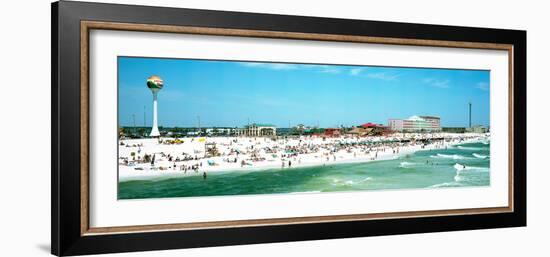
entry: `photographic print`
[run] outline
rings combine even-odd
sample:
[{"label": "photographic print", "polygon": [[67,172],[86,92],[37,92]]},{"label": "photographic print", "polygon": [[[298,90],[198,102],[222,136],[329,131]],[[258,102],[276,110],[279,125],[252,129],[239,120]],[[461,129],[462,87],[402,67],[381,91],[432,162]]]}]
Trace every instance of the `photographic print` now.
[{"label": "photographic print", "polygon": [[51,138],[51,251],[58,256],[299,241],[526,226],[526,31],[466,27],[160,7],[62,1],[52,3]]},{"label": "photographic print", "polygon": [[285,194],[414,189],[435,190],[442,188],[490,186],[490,71],[415,67],[395,67],[215,60],[182,59],[118,56],[118,199],[132,199],[271,194]]}]

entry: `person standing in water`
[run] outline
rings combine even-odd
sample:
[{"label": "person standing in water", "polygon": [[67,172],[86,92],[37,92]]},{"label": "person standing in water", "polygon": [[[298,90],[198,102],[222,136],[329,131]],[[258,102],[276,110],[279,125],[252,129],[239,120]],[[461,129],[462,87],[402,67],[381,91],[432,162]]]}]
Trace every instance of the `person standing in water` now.
[{"label": "person standing in water", "polygon": [[288,162],[288,167],[290,168],[292,164],[290,160]]},{"label": "person standing in water", "polygon": [[203,180],[206,180],[207,176],[207,174],[205,170],[203,173]]}]

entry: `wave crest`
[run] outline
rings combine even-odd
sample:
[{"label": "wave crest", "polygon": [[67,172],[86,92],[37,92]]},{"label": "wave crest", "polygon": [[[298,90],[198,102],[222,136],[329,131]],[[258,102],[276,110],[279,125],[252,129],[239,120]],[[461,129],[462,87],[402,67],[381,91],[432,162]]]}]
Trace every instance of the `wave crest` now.
[{"label": "wave crest", "polygon": [[469,158],[461,155],[456,154],[448,155],[450,154],[445,154],[437,153],[439,154],[429,156],[432,158],[439,158],[456,159],[454,160],[463,159],[467,159]]},{"label": "wave crest", "polygon": [[453,187],[457,187],[462,185],[461,183],[454,181],[456,182],[446,182],[429,186],[428,188],[438,188]]},{"label": "wave crest", "polygon": [[462,146],[458,146],[456,147],[462,150],[466,150],[475,151],[484,150],[484,148],[478,147],[470,147]]},{"label": "wave crest", "polygon": [[413,166],[417,165],[417,163],[408,162],[404,161],[405,162],[401,162],[399,166],[401,168],[411,168]]},{"label": "wave crest", "polygon": [[477,153],[473,153],[472,155],[477,158],[484,159],[488,158],[490,156],[486,155],[478,154]]},{"label": "wave crest", "polygon": [[489,168],[487,167],[481,167],[471,166],[467,166],[463,164],[456,163],[453,167],[457,170],[457,172],[465,170],[472,171],[489,172]]}]

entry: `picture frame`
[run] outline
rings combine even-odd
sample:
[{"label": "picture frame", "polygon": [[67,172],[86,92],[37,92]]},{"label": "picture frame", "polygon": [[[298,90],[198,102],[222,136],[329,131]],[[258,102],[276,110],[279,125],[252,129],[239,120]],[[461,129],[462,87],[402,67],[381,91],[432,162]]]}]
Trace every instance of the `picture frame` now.
[{"label": "picture frame", "polygon": [[[59,256],[233,245],[356,237],[496,228],[526,226],[526,31],[387,22],[218,11],[62,1],[52,4],[52,170],[52,226],[51,236],[52,254]],[[90,64],[89,37],[92,30],[126,31],[152,33],[240,37],[254,39],[284,39],[317,42],[338,42],[406,46],[420,46],[465,49],[487,49],[508,51],[508,158],[508,207],[477,208],[333,215],[319,216],[197,222],[163,223],[130,226],[90,227],[90,129]]]}]

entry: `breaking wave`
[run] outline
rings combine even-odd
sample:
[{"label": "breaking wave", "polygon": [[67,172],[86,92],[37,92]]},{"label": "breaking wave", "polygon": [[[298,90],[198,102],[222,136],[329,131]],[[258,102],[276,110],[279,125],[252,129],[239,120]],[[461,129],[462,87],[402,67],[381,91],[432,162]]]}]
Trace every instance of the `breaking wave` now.
[{"label": "breaking wave", "polygon": [[399,166],[401,168],[411,168],[413,166],[417,165],[417,163],[408,162],[404,161],[406,162],[401,162]]},{"label": "breaking wave", "polygon": [[467,159],[469,158],[461,155],[455,154],[450,155],[446,154],[442,154],[438,153],[438,154],[429,156],[432,158],[439,158],[456,159],[454,160],[461,159]]},{"label": "breaking wave", "polygon": [[301,194],[316,193],[320,193],[323,191],[318,191],[315,190],[311,191],[307,191],[293,192],[288,193],[290,194]]},{"label": "breaking wave", "polygon": [[372,180],[372,177],[367,177],[363,179],[358,181],[351,180],[347,180],[333,179],[331,184],[334,186],[340,186],[344,185],[351,186],[357,183],[361,183]]},{"label": "breaking wave", "polygon": [[482,150],[485,148],[475,147],[470,147],[462,146],[458,146],[456,147],[463,150],[467,150],[474,151]]},{"label": "breaking wave", "polygon": [[487,155],[485,155],[474,153],[472,155],[477,158],[484,159],[490,157]]},{"label": "breaking wave", "polygon": [[460,171],[474,171],[485,172],[489,172],[489,168],[488,167],[484,167],[468,166],[462,164],[456,163],[453,167],[457,170],[457,174]]},{"label": "breaking wave", "polygon": [[360,181],[363,182],[368,181],[373,179],[371,177],[367,177],[362,180]]},{"label": "breaking wave", "polygon": [[463,180],[463,177],[460,176],[460,171],[462,170],[457,169],[456,174],[454,177],[455,182],[459,182]]},{"label": "breaking wave", "polygon": [[461,183],[454,181],[456,182],[448,182],[432,185],[427,188],[436,188],[453,187],[457,187],[462,185]]}]

